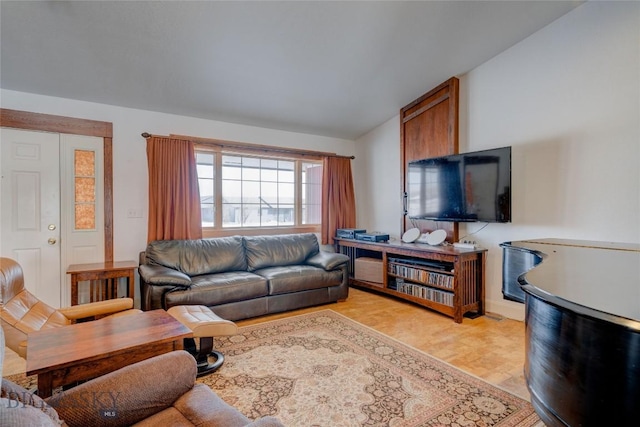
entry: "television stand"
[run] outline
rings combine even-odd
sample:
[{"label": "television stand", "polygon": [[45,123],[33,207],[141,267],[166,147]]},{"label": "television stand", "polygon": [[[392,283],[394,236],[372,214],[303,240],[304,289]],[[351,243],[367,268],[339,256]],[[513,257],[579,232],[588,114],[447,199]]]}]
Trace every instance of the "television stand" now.
[{"label": "television stand", "polygon": [[[350,257],[349,267],[350,285],[394,296],[420,305],[452,317],[456,323],[462,323],[463,316],[470,317],[484,315],[486,249],[462,249],[451,246],[432,246],[416,243],[392,242],[366,242],[352,239],[334,238],[337,251]],[[380,262],[382,276],[378,281],[357,279],[355,273],[356,259],[362,257],[372,258]]]}]

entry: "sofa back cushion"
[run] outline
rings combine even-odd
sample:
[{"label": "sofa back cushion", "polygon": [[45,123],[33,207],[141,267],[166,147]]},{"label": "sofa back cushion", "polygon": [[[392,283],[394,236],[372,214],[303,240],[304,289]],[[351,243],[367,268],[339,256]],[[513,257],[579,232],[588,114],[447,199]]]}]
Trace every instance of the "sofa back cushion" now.
[{"label": "sofa back cushion", "polygon": [[308,258],[319,252],[319,246],[316,235],[308,232],[304,234],[276,235],[270,236],[245,236],[244,241],[245,245],[248,270],[252,271],[267,267],[292,265],[301,264]]},{"label": "sofa back cushion", "polygon": [[247,266],[242,237],[238,236],[190,240],[166,240],[150,242],[147,247],[145,253],[147,263],[160,265],[180,271],[190,276],[233,271],[247,271]]}]

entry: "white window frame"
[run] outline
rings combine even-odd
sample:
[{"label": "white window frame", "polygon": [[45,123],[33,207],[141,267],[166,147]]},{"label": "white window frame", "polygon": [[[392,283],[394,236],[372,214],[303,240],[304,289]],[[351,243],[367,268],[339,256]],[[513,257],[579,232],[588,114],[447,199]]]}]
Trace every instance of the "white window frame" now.
[{"label": "white window frame", "polygon": [[[213,154],[214,158],[213,173],[213,193],[214,205],[213,226],[203,226],[203,237],[217,237],[242,234],[247,235],[279,234],[309,232],[320,233],[320,224],[302,224],[302,190],[302,164],[307,163],[316,163],[322,166],[322,159],[318,157],[286,155],[254,153],[256,151],[232,150],[226,150],[220,147],[201,145],[197,144],[195,148],[196,154],[201,153]],[[294,188],[294,225],[223,227],[222,192],[222,159],[224,155],[274,160],[281,160],[294,162]]]}]

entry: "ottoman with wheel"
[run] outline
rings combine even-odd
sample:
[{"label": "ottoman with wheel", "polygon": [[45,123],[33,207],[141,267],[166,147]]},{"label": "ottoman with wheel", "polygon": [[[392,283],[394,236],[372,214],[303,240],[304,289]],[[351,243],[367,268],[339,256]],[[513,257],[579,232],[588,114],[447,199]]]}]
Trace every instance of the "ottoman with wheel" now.
[{"label": "ottoman with wheel", "polygon": [[[218,369],[224,363],[224,355],[218,351],[213,349],[213,341],[215,336],[223,336],[236,335],[238,327],[234,322],[223,319],[211,311],[208,307],[200,305],[186,306],[171,307],[167,312],[193,332],[193,338],[186,338],[184,341],[184,348],[195,357],[197,363],[198,371],[197,375],[200,376],[211,373]],[[210,358],[214,359],[210,363]]]}]

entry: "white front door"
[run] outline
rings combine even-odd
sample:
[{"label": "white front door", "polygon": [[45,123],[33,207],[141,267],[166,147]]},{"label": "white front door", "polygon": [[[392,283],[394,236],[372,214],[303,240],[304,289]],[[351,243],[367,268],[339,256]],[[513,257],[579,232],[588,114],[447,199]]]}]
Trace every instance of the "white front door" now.
[{"label": "white front door", "polygon": [[103,142],[101,138],[2,128],[1,173],[2,177],[0,220],[0,255],[15,259],[23,268],[26,288],[47,304],[56,307],[70,305],[70,280],[65,271],[70,264],[104,261],[104,197]]},{"label": "white front door", "polygon": [[59,134],[17,130],[2,128],[1,133],[1,181],[0,254],[4,257],[13,258],[23,267],[26,288],[47,304],[58,308],[61,304],[60,279],[61,275],[60,252],[60,196],[59,173]]}]

